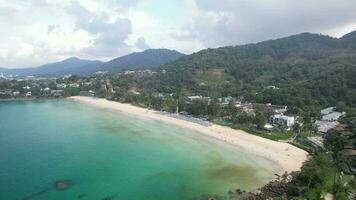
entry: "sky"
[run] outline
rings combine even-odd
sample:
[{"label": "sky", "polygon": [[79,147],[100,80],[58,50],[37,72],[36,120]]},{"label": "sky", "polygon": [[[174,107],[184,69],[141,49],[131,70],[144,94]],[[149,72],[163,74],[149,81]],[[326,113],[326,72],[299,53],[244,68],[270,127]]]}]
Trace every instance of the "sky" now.
[{"label": "sky", "polygon": [[0,67],[15,68],[32,67],[51,62],[59,61],[73,56],[85,59],[106,61],[116,57],[151,48],[163,48],[174,49],[187,54],[207,48],[214,48],[223,46],[238,45],[283,37],[304,32],[320,33],[335,37],[339,37],[356,29],[356,0],[350,0],[208,0],[55,0],[0,0]]}]

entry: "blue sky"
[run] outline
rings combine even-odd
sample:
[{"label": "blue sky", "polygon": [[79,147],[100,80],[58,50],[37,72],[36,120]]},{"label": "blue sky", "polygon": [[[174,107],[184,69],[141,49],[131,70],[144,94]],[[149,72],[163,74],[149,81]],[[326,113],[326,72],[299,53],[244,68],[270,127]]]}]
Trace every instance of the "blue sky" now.
[{"label": "blue sky", "polygon": [[107,60],[137,51],[142,51],[149,48],[163,48],[174,49],[188,54],[203,49],[231,45],[237,45],[277,38],[305,32],[321,33],[337,37],[356,29],[356,1],[352,0],[337,1],[333,0],[262,0],[102,0],[98,1],[90,0],[0,0],[0,67],[14,68],[36,66],[50,62],[55,62],[73,56],[85,59],[92,59]]},{"label": "blue sky", "polygon": [[186,20],[188,15],[187,10],[187,5],[184,0],[170,0],[166,1],[158,0],[147,0],[137,6],[137,10],[150,14],[151,16],[155,16],[156,18],[160,20],[161,25],[169,27],[169,26],[174,27],[172,26],[183,25]]}]

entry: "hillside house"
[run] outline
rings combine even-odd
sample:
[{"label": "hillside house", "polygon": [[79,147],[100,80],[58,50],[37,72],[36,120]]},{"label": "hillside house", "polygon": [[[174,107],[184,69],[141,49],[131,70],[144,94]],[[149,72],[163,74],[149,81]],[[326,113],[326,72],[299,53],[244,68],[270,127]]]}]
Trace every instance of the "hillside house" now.
[{"label": "hillside house", "polygon": [[230,96],[226,96],[228,97],[224,97],[218,98],[218,103],[219,101],[220,105],[228,105],[233,98]]}]

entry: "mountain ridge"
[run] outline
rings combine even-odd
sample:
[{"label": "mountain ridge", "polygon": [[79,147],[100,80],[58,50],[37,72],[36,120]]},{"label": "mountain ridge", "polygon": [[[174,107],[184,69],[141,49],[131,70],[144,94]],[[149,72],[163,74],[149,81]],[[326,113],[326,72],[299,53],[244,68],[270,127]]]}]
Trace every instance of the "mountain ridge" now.
[{"label": "mountain ridge", "polygon": [[30,68],[4,69],[0,69],[4,73],[7,75],[32,76],[61,76],[69,74],[78,75],[89,75],[94,73],[98,71],[105,71],[114,72],[119,71],[125,69],[141,69],[154,68],[184,56],[185,55],[175,50],[161,49],[150,49],[140,52],[136,52],[123,56],[115,58],[107,62],[104,62],[96,60],[86,60],[75,57],[70,57],[58,62],[49,63],[36,67]]},{"label": "mountain ridge", "polygon": [[97,71],[104,71],[115,72],[126,69],[149,69],[158,67],[163,64],[165,64],[178,59],[185,55],[175,50],[163,49],[150,49],[140,52],[135,52],[124,56],[118,57],[104,63],[99,67],[95,67],[91,68],[88,72],[93,73]]}]

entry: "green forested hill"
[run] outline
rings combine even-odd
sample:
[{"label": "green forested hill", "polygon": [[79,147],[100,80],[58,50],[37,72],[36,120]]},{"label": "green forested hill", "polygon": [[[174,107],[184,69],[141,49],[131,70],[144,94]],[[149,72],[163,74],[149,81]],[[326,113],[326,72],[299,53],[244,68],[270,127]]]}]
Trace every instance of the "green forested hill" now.
[{"label": "green forested hill", "polygon": [[[352,32],[339,39],[317,34],[304,33],[297,35],[275,40],[271,40],[255,44],[204,50],[181,58],[162,67],[166,72],[153,80],[146,80],[145,84],[161,92],[174,92],[186,94],[196,94],[214,96],[230,95],[243,97],[248,100],[257,102],[292,105],[301,109],[317,105],[324,106],[337,104],[352,106],[356,106],[356,50],[355,46],[356,32]],[[264,89],[270,85],[277,86],[279,90]]]}]

